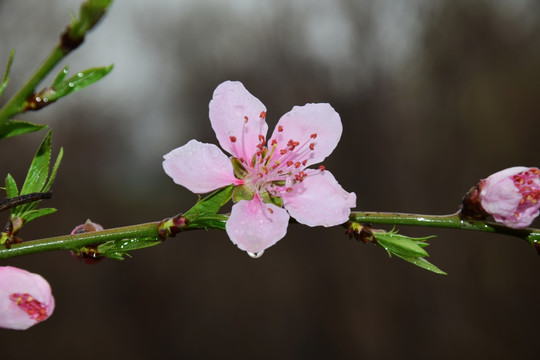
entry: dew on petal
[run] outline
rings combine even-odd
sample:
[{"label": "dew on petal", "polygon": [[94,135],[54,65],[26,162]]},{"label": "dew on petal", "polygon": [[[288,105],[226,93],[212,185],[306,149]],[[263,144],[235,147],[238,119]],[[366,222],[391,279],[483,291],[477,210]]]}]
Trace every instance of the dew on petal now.
[{"label": "dew on petal", "polygon": [[255,258],[259,258],[263,255],[264,251],[265,250],[259,252],[253,253],[255,252],[247,252],[248,255],[252,258],[257,259]]}]

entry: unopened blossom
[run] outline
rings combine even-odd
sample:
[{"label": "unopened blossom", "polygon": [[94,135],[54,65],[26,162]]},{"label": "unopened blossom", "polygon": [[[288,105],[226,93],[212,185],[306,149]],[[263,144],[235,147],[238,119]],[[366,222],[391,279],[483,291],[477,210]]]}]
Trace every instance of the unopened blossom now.
[{"label": "unopened blossom", "polygon": [[478,187],[479,191],[479,197],[482,208],[498,222],[512,228],[523,228],[529,226],[535,218],[539,215],[540,203],[540,170],[537,168],[519,167],[512,167],[496,173],[481,181]]},{"label": "unopened blossom", "polygon": [[215,145],[193,140],[165,155],[163,165],[165,172],[177,183],[196,193],[206,193],[231,184],[235,186],[233,198],[235,202],[226,225],[226,231],[233,243],[243,250],[254,254],[262,252],[285,236],[290,216],[300,223],[312,226],[335,226],[347,221],[352,207],[356,207],[356,195],[345,191],[330,172],[323,167],[307,168],[321,162],[336,148],[342,133],[342,126],[339,114],[328,104],[322,103],[297,106],[281,117],[271,136],[267,141],[266,107],[246,90],[242,83],[227,81],[218,86],[209,105],[210,121],[221,147],[233,157],[228,156]]},{"label": "unopened blossom", "polygon": [[24,330],[38,323],[47,319],[54,311],[55,303],[50,286],[46,280],[39,275],[17,268],[8,266],[4,266],[0,268],[0,328],[20,330]]},{"label": "unopened blossom", "polygon": [[[98,263],[105,258],[98,252],[98,244],[90,244],[76,250],[70,250],[71,255],[86,264],[92,265]],[[88,219],[84,224],[78,225],[72,230],[71,235],[79,234],[104,230],[103,226],[99,224],[95,223]]]}]

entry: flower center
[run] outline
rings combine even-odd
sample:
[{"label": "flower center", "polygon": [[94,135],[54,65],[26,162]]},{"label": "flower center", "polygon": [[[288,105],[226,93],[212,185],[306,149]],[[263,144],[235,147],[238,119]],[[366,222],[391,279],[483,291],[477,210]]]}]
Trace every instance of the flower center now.
[{"label": "flower center", "polygon": [[519,192],[522,196],[519,206],[520,209],[527,208],[533,206],[537,204],[540,198],[540,170],[537,168],[533,168],[519,173],[513,176],[512,179]]},{"label": "flower center", "polygon": [[[278,148],[278,143],[276,139],[272,139],[267,147],[265,137],[259,133],[259,142],[256,146],[257,150],[251,159],[238,158],[245,171],[245,175],[242,177],[243,183],[251,192],[260,194],[264,201],[264,196],[282,197],[284,193],[292,191],[293,186],[301,182],[307,177],[325,169],[324,166],[320,166],[319,170],[309,169],[305,170],[305,168],[311,152],[315,150],[317,134],[313,132],[307,140],[301,143],[298,139],[289,139],[285,147]],[[231,135],[230,139],[232,143],[236,143],[237,138]],[[250,120],[245,116],[243,132],[245,132],[245,124]],[[283,132],[283,126],[278,125],[278,132]],[[261,112],[261,118],[264,118],[265,114]],[[244,157],[247,152],[243,149]],[[245,147],[242,140],[242,148]]]},{"label": "flower center", "polygon": [[24,311],[33,319],[39,322],[47,319],[48,315],[46,311],[47,310],[46,306],[27,293],[14,293],[10,295],[10,300],[14,302],[20,309]]}]

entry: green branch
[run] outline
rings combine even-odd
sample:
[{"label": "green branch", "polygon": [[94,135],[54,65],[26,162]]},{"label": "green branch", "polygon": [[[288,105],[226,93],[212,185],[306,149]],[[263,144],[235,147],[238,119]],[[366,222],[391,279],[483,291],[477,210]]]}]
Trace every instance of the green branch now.
[{"label": "green branch", "polygon": [[[199,229],[218,229],[223,230],[229,216],[222,214],[215,214],[206,216],[193,216],[190,221],[188,216],[178,216],[159,222],[154,222],[79,234],[53,237],[13,244],[9,248],[5,246],[0,246],[0,259],[13,257],[35,253],[58,250],[74,250],[91,245],[97,245],[130,239],[135,240],[160,242],[171,236],[183,231]],[[538,249],[540,240],[540,230],[532,228],[518,229],[513,229],[491,222],[466,220],[460,219],[459,214],[443,215],[430,215],[395,213],[371,212],[351,212],[350,220],[358,223],[371,224],[410,225],[415,226],[472,230],[509,235],[523,239]],[[132,246],[129,250],[147,247],[147,245]]]},{"label": "green branch", "polygon": [[531,228],[517,229],[509,228],[501,224],[493,222],[463,219],[459,216],[459,212],[447,215],[430,215],[382,212],[351,212],[350,220],[355,222],[367,224],[379,224],[402,225],[457,229],[479,231],[508,235],[520,238],[526,241],[540,251],[540,229]]},{"label": "green branch", "polygon": [[28,100],[36,90],[36,88],[49,72],[67,55],[81,44],[84,40],[85,35],[99,20],[104,15],[112,0],[89,0],[81,5],[79,18],[73,20],[62,35],[59,43],[19,91],[10,99],[0,111],[0,126],[6,123],[10,118],[19,113],[25,111]]}]

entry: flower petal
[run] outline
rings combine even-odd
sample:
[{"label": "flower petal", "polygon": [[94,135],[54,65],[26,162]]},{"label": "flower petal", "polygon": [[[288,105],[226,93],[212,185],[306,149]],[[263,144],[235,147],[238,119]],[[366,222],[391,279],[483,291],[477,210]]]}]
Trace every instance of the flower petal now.
[{"label": "flower petal", "polygon": [[185,145],[173,150],[164,156],[163,167],[165,171],[176,183],[185,187],[189,190],[195,193],[206,193],[231,184],[236,181],[234,175],[231,161],[216,145],[212,144],[202,143],[195,140],[191,140]]},{"label": "flower petal", "polygon": [[350,208],[356,207],[356,197],[355,193],[349,193],[345,191],[330,172],[326,170],[325,171],[315,172],[306,177],[302,182],[294,185],[291,192],[285,193],[283,197],[285,207],[291,216],[301,223],[310,226],[333,226],[345,223],[348,219],[350,214]]},{"label": "flower petal", "polygon": [[[275,139],[277,143],[277,150],[274,157],[279,156],[281,150],[285,150],[290,148],[288,144],[290,140],[300,143],[300,147],[296,149],[301,158],[295,158],[295,160],[301,160],[307,159],[305,166],[321,162],[334,150],[338,143],[342,133],[342,125],[339,114],[328,104],[324,103],[318,103],[316,104],[307,104],[303,106],[295,106],[292,110],[281,117],[268,143],[271,144]],[[309,146],[313,143],[313,150],[309,150]]]},{"label": "flower petal", "polygon": [[250,161],[255,152],[258,151],[257,146],[260,142],[259,135],[266,136],[268,127],[265,121],[266,109],[263,103],[247,91],[241,82],[226,81],[218,86],[215,90],[209,105],[209,115],[212,127],[222,148],[231,154],[238,158],[243,158],[247,161]]},{"label": "flower petal", "polygon": [[253,253],[258,253],[270,247],[285,236],[290,217],[285,209],[276,206],[272,204],[263,203],[256,195],[251,201],[243,200],[233,205],[231,214],[226,224],[226,231],[233,243],[237,245],[239,249]]},{"label": "flower petal", "polygon": [[478,186],[480,190],[479,197],[481,201],[482,208],[488,213],[497,221],[509,227],[518,229],[529,226],[540,213],[540,202],[538,201],[540,196],[540,171],[536,168],[530,168],[519,166],[506,169],[498,172],[481,181]]},{"label": "flower petal", "polygon": [[34,274],[24,270],[8,266],[2,266],[0,269],[0,328],[5,328],[19,330],[24,330],[48,318],[53,313],[55,306],[55,302],[51,292],[50,286],[46,280],[38,274]]}]

